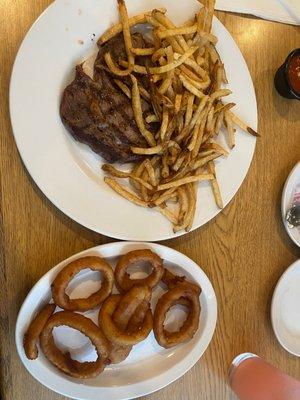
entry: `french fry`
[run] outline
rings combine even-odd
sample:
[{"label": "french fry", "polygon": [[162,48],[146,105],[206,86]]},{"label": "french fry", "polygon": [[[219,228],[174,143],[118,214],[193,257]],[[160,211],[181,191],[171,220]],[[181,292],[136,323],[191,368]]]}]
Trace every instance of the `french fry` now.
[{"label": "french fry", "polygon": [[184,185],[188,183],[204,181],[213,179],[213,175],[209,174],[199,174],[201,175],[196,175],[183,178],[176,181],[174,181],[167,183],[159,185],[158,185],[157,189],[158,191],[165,190],[175,187],[180,187],[178,186]]},{"label": "french fry", "polygon": [[115,63],[112,58],[110,53],[109,52],[104,55],[105,62],[112,73],[118,76],[123,76],[121,77],[128,76],[133,70],[134,64],[131,64],[131,66],[127,63],[128,68],[125,70],[121,70]]},{"label": "french fry", "polygon": [[205,95],[202,91],[195,87],[195,85],[193,81],[192,81],[187,77],[180,73],[179,78],[185,88],[191,93],[195,96],[201,99],[201,98],[205,97]]},{"label": "french fry", "polygon": [[189,94],[188,99],[187,107],[185,117],[185,121],[184,125],[185,127],[189,126],[192,116],[193,112],[193,108],[195,96],[193,94]]},{"label": "french fry", "polygon": [[196,32],[197,32],[197,26],[196,24],[191,26],[186,26],[163,30],[163,29],[157,31],[157,34],[160,39],[164,39],[170,36],[183,35],[188,34],[192,34]]},{"label": "french fry", "polygon": [[186,231],[188,232],[191,230],[193,222],[196,209],[196,204],[197,200],[196,189],[195,185],[191,184],[190,185],[190,195],[191,201],[190,208],[190,212],[187,219],[186,224],[187,222]]},{"label": "french fry", "polygon": [[159,122],[159,121],[156,115],[155,114],[152,114],[148,115],[145,119],[145,121],[148,123],[155,123]]},{"label": "french fry", "polygon": [[172,70],[176,68],[180,65],[184,63],[184,61],[188,59],[197,49],[197,46],[193,46],[190,48],[176,60],[171,63],[167,64],[163,66],[157,67],[153,67],[149,68],[150,73],[153,74],[160,74],[165,73]]},{"label": "french fry", "polygon": [[176,114],[179,113],[181,105],[182,98],[182,94],[176,94],[175,99],[175,101],[174,110]]},{"label": "french fry", "polygon": [[116,168],[109,164],[103,164],[102,167],[103,170],[111,175],[111,176],[119,178],[130,178],[146,188],[150,190],[153,190],[153,186],[152,186],[144,180],[134,175],[133,173],[121,171],[116,169]]},{"label": "french fry", "polygon": [[146,148],[135,147],[133,146],[132,145],[131,150],[134,154],[145,155],[151,155],[160,154],[162,151],[162,146],[160,145],[155,145],[157,146]]},{"label": "french fry", "polygon": [[[98,45],[102,45],[112,38],[118,34],[122,32],[122,25],[121,23],[117,23],[106,31],[105,33],[101,35],[98,41]],[[130,27],[134,26],[138,24],[142,24],[147,22],[147,16],[150,16],[152,11],[148,11],[150,12],[143,13],[129,18],[128,22]],[[165,13],[167,10],[165,8],[160,8],[160,12]]]},{"label": "french fry", "polygon": [[163,107],[163,116],[160,131],[160,137],[163,142],[168,126],[169,120],[169,113],[167,108],[165,107]]},{"label": "french fry", "polygon": [[[130,25],[129,25],[127,9],[124,0],[118,0],[119,11],[123,34],[124,41],[126,53],[127,54],[128,64],[127,75],[128,75],[132,72],[135,60],[134,57],[133,53],[131,52],[132,48],[132,43],[130,29]],[[120,76],[124,76],[125,71],[122,71],[122,75]]]},{"label": "french fry", "polygon": [[152,186],[157,186],[157,180],[155,175],[155,171],[153,166],[150,160],[148,159],[146,159],[145,162],[145,168],[147,171],[149,178],[150,181]]},{"label": "french fry", "polygon": [[114,79],[114,81],[116,84],[123,92],[130,100],[131,98],[131,91],[126,84],[124,84],[121,80],[117,79]]},{"label": "french fry", "polygon": [[[132,92],[132,104],[136,122],[138,126],[141,133],[147,141],[150,146],[155,147],[156,143],[152,133],[146,129],[143,119],[140,95],[137,79],[132,75],[131,74],[132,83],[133,81]],[[155,153],[149,153],[152,154],[157,154]]]},{"label": "french fry", "polygon": [[177,187],[175,186],[173,187],[172,187],[168,190],[167,190],[162,194],[159,196],[153,201],[156,206],[157,206],[163,203],[169,199],[177,189]]},{"label": "french fry", "polygon": [[203,115],[203,111],[205,108],[209,99],[209,97],[205,95],[201,100],[191,120],[190,124],[190,128],[193,129],[196,124],[200,120]]},{"label": "french fry", "polygon": [[231,149],[235,146],[235,135],[233,126],[233,122],[230,115],[226,112],[224,116],[225,121],[228,134],[228,144]]},{"label": "french fry", "polygon": [[215,165],[213,161],[209,161],[208,164],[208,172],[214,175],[214,179],[210,181],[212,187],[215,200],[217,206],[221,209],[223,208],[223,201],[221,195],[220,190],[216,177]]},{"label": "french fry", "polygon": [[178,219],[175,214],[166,207],[159,206],[158,208],[157,206],[157,210],[168,219],[171,223],[175,225],[178,224]]},{"label": "french fry", "polygon": [[134,55],[139,56],[146,56],[151,55],[155,52],[155,48],[153,47],[149,48],[132,48],[131,51]]},{"label": "french fry", "polygon": [[[161,85],[158,90],[160,94],[165,94],[171,86],[173,77],[174,75],[174,71],[169,71],[171,72],[167,73]],[[167,60],[170,65],[173,61],[174,60],[173,55],[173,51],[171,46],[168,46],[165,50],[167,56]]]},{"label": "french fry", "polygon": [[181,224],[183,223],[184,219],[185,216],[188,210],[188,199],[185,186],[180,186],[177,191],[178,195],[179,209],[178,223]]},{"label": "french fry", "polygon": [[169,175],[169,166],[167,160],[167,156],[166,154],[162,156],[162,169],[161,174],[163,178],[167,178]]},{"label": "french fry", "polygon": [[[132,68],[132,71],[139,74],[146,75],[147,75],[147,71],[146,67],[140,65],[134,64]],[[120,59],[119,62],[120,65],[128,69],[129,68],[129,64],[128,61]],[[107,65],[108,63],[106,59]],[[111,68],[112,72],[114,72]]]},{"label": "french fry", "polygon": [[249,133],[254,136],[258,137],[260,135],[251,128],[241,119],[235,114],[233,112],[229,111],[228,115],[229,114],[233,122],[238,126],[244,131]]},{"label": "french fry", "polygon": [[[154,12],[152,12],[152,14],[156,20],[162,24],[162,25],[168,29],[172,29],[176,28],[174,24],[168,19],[164,13],[160,12],[160,10],[154,10]],[[178,34],[180,35],[176,35],[176,39],[172,37],[170,39],[170,37],[167,39],[171,40],[176,41],[185,53],[188,49],[188,47],[185,40],[182,35]]]},{"label": "french fry", "polygon": [[121,185],[114,179],[113,178],[105,177],[104,182],[108,184],[113,190],[126,199],[133,203],[142,207],[148,207],[148,203],[144,201]]}]

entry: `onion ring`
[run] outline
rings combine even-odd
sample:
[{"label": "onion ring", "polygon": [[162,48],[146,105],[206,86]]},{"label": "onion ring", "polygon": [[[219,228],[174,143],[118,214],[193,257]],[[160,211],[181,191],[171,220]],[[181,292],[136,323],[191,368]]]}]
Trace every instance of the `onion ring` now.
[{"label": "onion ring", "polygon": [[[113,315],[113,320],[118,328],[122,330],[127,329],[128,332],[133,332],[141,328],[141,326],[149,309],[149,303],[151,296],[151,290],[147,287],[142,287],[136,286],[124,295],[117,307]],[[111,342],[111,350],[109,356],[110,363],[115,364],[120,362],[126,359],[132,349],[132,345],[128,346],[121,345]]]},{"label": "onion ring", "polygon": [[[195,290],[194,285],[187,283],[181,283],[168,290],[158,301],[154,314],[153,329],[157,341],[163,348],[169,348],[190,340],[194,335],[198,329],[200,312],[199,291]],[[174,305],[179,304],[188,305],[182,303],[182,299],[187,300],[190,302],[188,315],[182,327],[176,332],[168,332],[163,326],[167,312]]]},{"label": "onion ring", "polygon": [[[104,260],[99,257],[85,257],[76,260],[70,263],[61,270],[56,277],[51,286],[52,294],[55,305],[56,304],[63,309],[73,311],[86,311],[94,308],[98,306],[108,297],[112,290],[114,281],[113,271],[110,265]],[[92,270],[101,272],[103,276],[101,287],[98,291],[86,298],[70,299],[65,291],[69,283],[76,274],[87,267]]]},{"label": "onion ring", "polygon": [[[156,286],[160,281],[164,271],[163,266],[163,262],[161,258],[155,253],[148,249],[141,250],[132,251],[120,257],[115,269],[115,278],[119,288],[123,291],[127,291],[137,284],[142,285],[146,285],[152,288]],[[148,262],[152,265],[153,270],[149,276],[143,279],[130,279],[130,275],[125,271],[132,263],[141,262],[141,261]]]},{"label": "onion ring", "polygon": [[39,337],[45,325],[50,317],[53,313],[56,307],[56,304],[48,304],[43,307],[39,313],[38,313],[30,324],[24,336],[23,343],[25,354],[28,359],[33,360],[38,357],[38,349],[36,344]]},{"label": "onion ring", "polygon": [[[102,328],[106,336],[109,337],[112,342],[124,346],[133,345],[145,339],[151,331],[153,324],[152,314],[148,302],[147,310],[142,324],[134,329],[129,330],[128,325],[129,321],[133,314],[128,313],[129,310],[133,312],[137,311],[140,312],[138,308],[145,300],[145,298],[133,298],[132,303],[133,301],[134,307],[131,303],[126,310],[122,304],[123,300],[123,296],[119,295],[111,295],[103,304],[99,313],[99,324]],[[127,326],[125,329],[120,329],[116,322],[114,322],[114,315],[115,311],[118,311],[118,307],[123,310],[126,315],[124,318],[120,318],[121,327]],[[130,292],[126,294],[127,298],[132,294]],[[121,314],[117,314],[117,316]]]},{"label": "onion ring", "polygon": [[109,364],[117,364],[123,361],[127,358],[131,351],[132,350],[132,346],[122,346],[111,342],[110,346],[110,350],[108,358]]},{"label": "onion ring", "polygon": [[[94,377],[103,371],[107,363],[107,359],[109,352],[109,344],[101,329],[88,318],[82,315],[68,311],[62,311],[52,315],[47,322],[41,334],[40,338],[42,350],[49,361],[59,369],[68,375],[73,377],[82,379]],[[95,347],[98,356],[96,361],[92,362],[85,362],[81,363],[71,358],[69,353],[64,353],[56,347],[52,333],[53,329],[62,325],[76,329],[88,337]]]}]

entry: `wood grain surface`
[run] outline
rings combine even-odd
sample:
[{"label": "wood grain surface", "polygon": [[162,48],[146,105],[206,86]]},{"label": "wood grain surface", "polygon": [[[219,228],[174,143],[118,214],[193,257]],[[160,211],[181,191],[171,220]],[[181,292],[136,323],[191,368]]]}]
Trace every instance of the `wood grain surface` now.
[{"label": "wood grain surface", "polygon": [[[299,249],[290,241],[283,228],[280,215],[280,201],[282,188],[289,171],[300,158],[300,102],[282,99],[275,91],[273,84],[274,73],[289,52],[300,45],[300,28],[233,14],[217,13],[219,18],[234,37],[246,60],[253,79],[258,102],[260,138],[258,142],[251,168],[240,190],[228,207],[212,221],[196,231],[177,239],[164,242],[164,244],[181,251],[203,267],[214,285],[219,303],[217,328],[211,344],[203,357],[185,376],[166,388],[146,398],[150,400],[185,399],[221,400],[236,399],[227,384],[227,371],[233,357],[241,352],[252,351],[300,380],[300,360],[288,354],[276,341],[270,322],[270,302],[276,282],[287,267],[299,257]],[[55,264],[76,252],[113,240],[89,231],[66,217],[47,200],[34,183],[24,168],[14,142],[9,118],[8,95],[10,75],[16,53],[27,30],[42,11],[50,4],[50,0],[0,0],[1,25],[0,72],[1,95],[0,102],[0,177],[1,187],[0,222],[0,398],[4,400],[56,400],[64,398],[43,387],[30,376],[20,362],[15,348],[14,331],[17,313],[26,295],[34,283]]]}]

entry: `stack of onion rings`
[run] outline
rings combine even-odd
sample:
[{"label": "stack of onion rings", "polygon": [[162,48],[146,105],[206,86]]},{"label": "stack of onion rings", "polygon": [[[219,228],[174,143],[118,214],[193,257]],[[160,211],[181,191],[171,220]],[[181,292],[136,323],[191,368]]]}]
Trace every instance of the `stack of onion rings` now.
[{"label": "stack of onion rings", "polygon": [[122,346],[133,345],[138,343],[146,338],[152,329],[153,321],[149,303],[141,325],[136,327],[136,330],[132,329],[132,324],[130,331],[127,328],[131,318],[134,318],[134,314],[144,301],[149,301],[150,289],[146,286],[135,286],[128,292],[124,296],[120,295],[111,295],[103,304],[99,313],[99,325],[102,326],[104,333],[114,343]]},{"label": "stack of onion rings", "polygon": [[[38,357],[37,341],[40,339],[41,348],[49,361],[67,375],[77,378],[90,378],[96,376],[103,371],[106,365],[118,363],[126,359],[134,345],[145,339],[153,329],[156,338],[159,344],[166,348],[172,347],[191,339],[197,330],[199,322],[200,308],[199,296],[201,291],[200,287],[193,283],[187,281],[185,277],[179,277],[164,268],[162,259],[149,249],[143,249],[130,252],[120,257],[114,272],[109,264],[104,260],[98,257],[85,257],[74,261],[65,266],[57,275],[51,286],[54,304],[48,304],[38,313],[29,326],[24,336],[24,348],[27,358],[32,360]],[[97,355],[97,360],[93,362],[79,362],[72,359],[69,353],[64,353],[55,345],[52,333],[54,327],[64,325],[78,330],[89,338],[96,349]],[[78,272],[86,268],[101,272],[103,277],[101,289],[86,298],[72,299],[64,292],[70,281]],[[182,327],[176,332],[169,332],[164,326],[165,317],[169,309],[178,304],[187,307],[188,315]],[[138,262],[150,262],[153,271],[144,279],[131,279],[126,270],[131,265]],[[152,291],[161,281],[168,290],[158,299],[153,318],[150,305]],[[98,320],[99,326],[83,315],[73,312],[90,310],[100,306]],[[121,293],[112,295],[114,280]],[[54,313],[56,305],[65,310]]]}]

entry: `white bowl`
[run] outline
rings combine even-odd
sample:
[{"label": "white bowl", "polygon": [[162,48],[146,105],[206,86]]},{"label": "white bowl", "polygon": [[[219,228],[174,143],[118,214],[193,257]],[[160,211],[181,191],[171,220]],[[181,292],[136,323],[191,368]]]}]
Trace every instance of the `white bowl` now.
[{"label": "white bowl", "polygon": [[286,181],[283,191],[282,196],[281,209],[283,222],[286,230],[291,239],[295,242],[294,243],[300,247],[300,228],[289,228],[288,224],[286,220],[286,214],[291,204],[293,192],[297,183],[299,184],[300,180],[300,161],[294,167],[290,173]]},{"label": "white bowl", "polygon": [[273,296],[271,308],[271,315],[272,325],[276,336],[280,344],[290,353],[299,357],[300,355],[300,260],[298,260],[290,266],[280,278],[276,286]]},{"label": "white bowl", "polygon": [[[17,350],[21,360],[32,376],[45,386],[52,390],[69,397],[85,400],[122,400],[135,398],[161,389],[180,377],[190,369],[200,358],[208,346],[213,336],[217,318],[217,302],[213,288],[208,278],[199,266],[183,254],[162,245],[146,243],[118,242],[95,247],[75,255],[64,261],[52,269],[39,280],[29,293],[20,310],[17,321],[15,334]],[[31,361],[26,358],[23,347],[23,337],[28,325],[39,308],[51,299],[50,285],[57,274],[66,264],[75,259],[89,255],[96,255],[108,259],[113,266],[117,257],[133,249],[150,248],[164,259],[165,266],[188,277],[188,279],[199,284],[202,289],[200,297],[201,311],[199,327],[193,339],[187,343],[170,349],[160,348],[152,332],[147,339],[134,347],[129,357],[120,364],[108,366],[103,373],[96,378],[85,380],[77,380],[69,377],[50,364],[40,350],[37,360]],[[55,340],[63,348],[73,349],[70,354],[80,361],[92,359],[94,353],[89,341],[83,336],[77,332],[68,328],[60,327],[55,330]],[[89,270],[83,270],[74,280],[70,286],[71,297],[86,296],[91,292],[95,291],[97,285],[94,273]],[[178,325],[182,319],[182,311],[174,309],[167,324]],[[158,286],[153,293],[153,306],[162,292],[162,288]],[[98,310],[84,314],[96,321]]]}]

